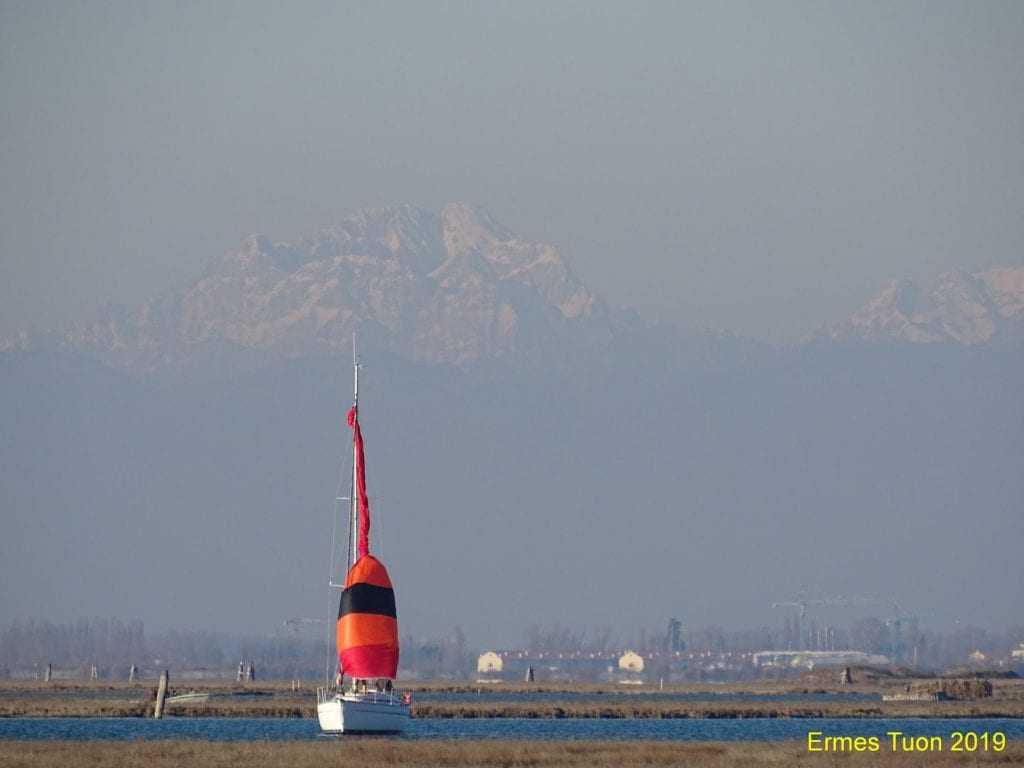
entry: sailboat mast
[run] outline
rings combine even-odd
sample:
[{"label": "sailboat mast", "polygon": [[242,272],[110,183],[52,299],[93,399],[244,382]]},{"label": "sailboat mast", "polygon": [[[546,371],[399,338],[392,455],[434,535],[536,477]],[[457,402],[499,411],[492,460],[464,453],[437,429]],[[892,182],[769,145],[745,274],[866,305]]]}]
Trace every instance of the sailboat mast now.
[{"label": "sailboat mast", "polygon": [[[355,441],[353,441],[353,456],[350,501],[350,532],[348,562],[348,567],[351,568],[357,560],[358,520],[357,475],[358,468],[357,463],[358,459]],[[356,346],[356,340],[355,333],[353,333],[353,390],[354,394],[353,407],[358,413],[359,367]]]}]

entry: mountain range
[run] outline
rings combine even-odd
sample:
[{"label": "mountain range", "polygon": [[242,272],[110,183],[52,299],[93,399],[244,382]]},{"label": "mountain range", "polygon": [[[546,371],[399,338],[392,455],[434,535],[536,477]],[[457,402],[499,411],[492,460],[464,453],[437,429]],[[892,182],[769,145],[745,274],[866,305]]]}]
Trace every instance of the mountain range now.
[{"label": "mountain range", "polygon": [[[223,365],[226,358],[237,362],[347,353],[354,331],[370,346],[409,360],[465,366],[483,360],[578,359],[581,354],[609,349],[615,341],[634,336],[644,325],[634,311],[611,307],[581,282],[552,245],[521,239],[484,211],[462,203],[450,203],[437,212],[410,205],[360,211],[312,236],[295,242],[275,242],[262,235],[247,236],[237,248],[212,261],[201,276],[185,288],[131,307],[107,305],[91,320],[63,330],[34,335],[23,333],[0,340],[0,350],[43,348],[71,349],[137,375],[169,367]],[[893,280],[849,318],[819,332],[814,338],[836,341],[984,344],[996,339],[1024,338],[1024,266],[996,268],[972,274],[960,271],[944,273],[926,290],[907,280]]]},{"label": "mountain range", "polygon": [[[611,306],[583,284],[553,246],[521,239],[479,209],[455,203],[435,212],[407,205],[359,212],[312,237],[288,244],[250,236],[187,286],[133,307],[105,307],[91,320],[61,331],[10,336],[0,354],[0,616],[118,615],[149,623],[267,632],[294,616],[324,615],[334,499],[344,495],[351,436],[343,418],[351,394],[350,335],[357,330],[364,364],[361,412],[375,522],[372,545],[392,568],[403,631],[443,633],[459,623],[479,645],[514,646],[532,623],[613,627],[626,644],[644,627],[662,632],[669,615],[692,625],[750,626],[782,619],[770,606],[806,587],[811,594],[884,595],[938,623],[1022,624],[1024,456],[1024,267],[948,273],[920,290],[906,281],[891,283],[848,318],[791,347],[776,348],[724,332],[685,333]],[[820,622],[846,622],[846,615],[820,615]]]},{"label": "mountain range", "polygon": [[133,307],[107,306],[93,321],[38,339],[23,335],[5,340],[3,347],[57,346],[76,350],[139,374],[231,349],[239,353],[288,358],[348,352],[354,331],[369,345],[411,360],[466,365],[478,360],[530,357],[540,351],[608,344],[613,334],[634,321],[627,311],[613,311],[578,280],[553,246],[520,239],[484,212],[464,204],[447,204],[439,213],[408,205],[361,211],[311,237],[294,242],[273,242],[262,235],[250,235],[185,289]]},{"label": "mountain range", "polygon": [[891,341],[920,344],[945,342],[966,345],[978,345],[998,340],[1024,338],[1024,266],[994,268],[980,272],[950,271],[942,274],[925,290],[911,280],[890,280],[876,295],[844,321],[830,328],[827,333],[832,340]]}]

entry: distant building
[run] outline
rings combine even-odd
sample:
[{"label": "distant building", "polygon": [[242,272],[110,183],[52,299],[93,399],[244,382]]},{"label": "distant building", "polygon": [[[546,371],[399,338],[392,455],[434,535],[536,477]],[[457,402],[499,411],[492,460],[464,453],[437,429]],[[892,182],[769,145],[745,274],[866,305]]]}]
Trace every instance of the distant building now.
[{"label": "distant building", "polygon": [[676,618],[670,618],[666,636],[665,652],[676,653],[685,650],[686,645],[682,638],[682,622]]},{"label": "distant building", "polygon": [[499,673],[503,671],[504,663],[502,658],[498,653],[491,651],[483,652],[478,658],[477,667],[477,673]]},{"label": "distant building", "polygon": [[812,669],[825,666],[884,666],[890,664],[890,659],[883,655],[866,653],[859,651],[844,651],[762,651],[753,654],[752,660],[754,667],[801,668]]},{"label": "distant building", "polygon": [[1016,649],[1012,650],[1011,655],[1011,659],[1015,662],[1024,662],[1024,642],[1021,642]]},{"label": "distant building", "polygon": [[644,660],[640,655],[632,651],[628,650],[618,659],[618,668],[623,671],[634,673],[639,673],[644,671]]},{"label": "distant building", "polygon": [[982,652],[978,649],[969,654],[968,658],[971,663],[978,664],[983,664],[987,660],[987,656]]}]

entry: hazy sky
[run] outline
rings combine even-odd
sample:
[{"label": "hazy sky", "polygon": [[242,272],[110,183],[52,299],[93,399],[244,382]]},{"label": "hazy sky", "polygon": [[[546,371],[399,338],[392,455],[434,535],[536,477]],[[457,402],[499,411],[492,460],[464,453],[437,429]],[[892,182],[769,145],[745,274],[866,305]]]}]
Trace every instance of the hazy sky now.
[{"label": "hazy sky", "polygon": [[558,244],[583,279],[615,303],[632,303],[650,317],[733,329],[766,338],[789,339],[848,314],[888,276],[927,278],[944,269],[1024,261],[1024,3],[609,3],[58,3],[0,2],[0,334],[31,324],[57,325],[88,314],[102,301],[134,302],[192,278],[206,261],[254,230],[280,240],[299,237],[359,206],[411,202],[434,207],[452,199],[481,204],[520,235]]}]

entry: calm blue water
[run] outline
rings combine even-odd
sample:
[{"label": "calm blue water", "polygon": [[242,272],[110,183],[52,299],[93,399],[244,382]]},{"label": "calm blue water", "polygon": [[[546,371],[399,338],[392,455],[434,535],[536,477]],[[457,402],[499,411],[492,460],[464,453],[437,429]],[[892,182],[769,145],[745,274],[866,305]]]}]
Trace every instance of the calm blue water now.
[{"label": "calm blue water", "polygon": [[[887,731],[900,731],[909,736],[941,736],[947,739],[952,731],[1004,732],[1008,739],[1024,739],[1024,719],[889,719],[817,718],[813,719],[689,719],[667,720],[644,719],[622,720],[581,719],[571,720],[513,719],[411,720],[401,739],[535,739],[576,740],[581,739],[706,741],[773,741],[806,739],[808,730],[822,731],[825,735],[874,736],[884,738]],[[0,718],[0,739],[67,740],[195,739],[220,741],[251,740],[308,740],[325,738],[314,720],[250,718],[189,718],[157,720],[136,718]]]},{"label": "calm blue water", "polygon": [[464,692],[419,691],[412,694],[416,702],[473,702],[490,703],[523,702],[554,702],[603,703],[628,701],[641,697],[644,701],[691,702],[817,702],[841,701],[850,702],[881,701],[881,694],[791,692],[772,694],[755,694],[744,692],[706,692],[668,693],[645,691],[612,691],[603,693],[587,692],[521,692],[498,691],[483,689],[479,692]]},{"label": "calm blue water", "polygon": [[[413,694],[416,701],[427,702],[450,702],[495,703],[522,702],[528,703],[553,702],[602,703],[628,701],[638,698],[654,701],[677,702],[776,702],[881,701],[881,694],[850,693],[790,692],[771,694],[755,694],[744,692],[716,692],[712,691],[681,693],[642,691],[610,691],[602,693],[579,691],[554,692],[542,691],[538,692],[498,691],[485,689],[475,692],[419,691]],[[152,689],[135,689],[25,690],[0,688],[0,699],[8,698],[61,701],[83,699],[144,700],[152,696]],[[275,696],[273,692],[250,692],[249,695]],[[236,696],[244,693],[234,692]]]}]

